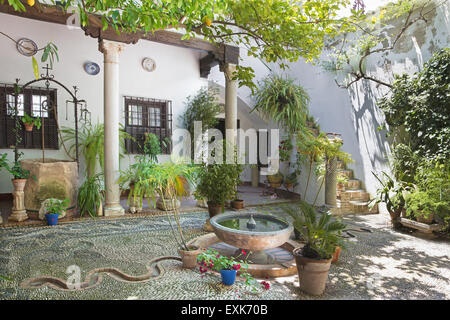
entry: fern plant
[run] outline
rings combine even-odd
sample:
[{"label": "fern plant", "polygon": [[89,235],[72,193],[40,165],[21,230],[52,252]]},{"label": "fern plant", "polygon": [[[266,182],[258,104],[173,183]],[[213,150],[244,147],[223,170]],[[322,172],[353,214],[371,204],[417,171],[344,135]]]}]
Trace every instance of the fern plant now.
[{"label": "fern plant", "polygon": [[283,210],[291,216],[294,220],[293,224],[296,230],[300,232],[303,238],[306,242],[301,252],[304,257],[315,259],[330,259],[335,251],[337,246],[344,247],[344,242],[341,233],[347,226],[340,221],[333,219],[330,213],[324,213],[319,217],[313,206],[303,201],[299,201],[297,209],[287,205],[282,206]]},{"label": "fern plant", "polygon": [[289,129],[290,133],[295,133],[306,127],[306,119],[308,112],[308,105],[310,101],[310,97],[304,88],[294,82],[294,80],[289,78],[272,74],[259,83],[259,86],[254,95],[256,102],[255,106],[252,111],[256,110],[268,117],[273,119],[276,123]]},{"label": "fern plant", "polygon": [[[88,178],[92,178],[96,173],[97,162],[100,166],[102,171],[104,171],[104,124],[98,124],[94,125],[90,124],[86,124],[79,129],[79,133],[78,142],[79,150],[83,155],[86,166],[86,173]],[[76,133],[74,128],[63,127],[61,131],[63,135],[63,139],[64,143],[71,144],[67,151],[74,156],[76,148]],[[121,152],[120,153],[121,159],[126,152],[125,143],[125,139],[129,139],[134,140],[134,138],[132,137],[121,128],[119,129],[119,140]]]}]

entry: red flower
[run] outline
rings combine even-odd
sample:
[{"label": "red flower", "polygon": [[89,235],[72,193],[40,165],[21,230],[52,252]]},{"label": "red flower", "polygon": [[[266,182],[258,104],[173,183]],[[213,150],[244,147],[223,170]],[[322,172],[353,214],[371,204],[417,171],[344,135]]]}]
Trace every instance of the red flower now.
[{"label": "red flower", "polygon": [[207,271],[207,269],[205,268],[200,267],[200,272],[202,273],[206,273]]},{"label": "red flower", "polygon": [[242,250],[242,254],[245,255],[246,255],[246,251],[244,250]]},{"label": "red flower", "polygon": [[239,264],[235,265],[233,265],[233,269],[235,270],[239,270],[241,267],[241,265]]},{"label": "red flower", "polygon": [[268,282],[264,281],[262,281],[261,284],[264,285],[264,289],[267,290],[271,289],[270,288],[270,284]]}]

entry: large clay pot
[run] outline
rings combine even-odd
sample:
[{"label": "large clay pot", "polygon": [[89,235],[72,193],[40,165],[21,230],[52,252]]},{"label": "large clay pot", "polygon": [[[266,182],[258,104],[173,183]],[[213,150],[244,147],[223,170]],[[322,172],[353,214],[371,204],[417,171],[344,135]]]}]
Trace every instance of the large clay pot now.
[{"label": "large clay pot", "polygon": [[336,263],[338,261],[341,251],[341,247],[337,246],[336,245],[336,249],[332,257],[332,263]]},{"label": "large clay pot", "polygon": [[34,124],[32,123],[24,123],[25,131],[30,132],[34,129],[33,128]]},{"label": "large clay pot", "polygon": [[188,248],[191,250],[186,250],[178,249],[178,251],[181,257],[184,269],[185,268],[192,269],[196,267],[197,263],[197,258],[200,253],[201,253],[201,249],[195,246]]},{"label": "large clay pot", "polygon": [[300,289],[305,292],[311,295],[320,295],[324,292],[332,259],[326,259],[322,260],[312,259],[304,257],[301,253],[301,248],[297,248],[293,252],[296,261],[299,278]]},{"label": "large clay pot", "polygon": [[399,228],[401,227],[401,223],[399,222],[400,218],[403,208],[401,207],[399,208],[398,208],[394,211],[389,211],[390,216],[391,220],[392,223],[394,228]]},{"label": "large clay pot", "polygon": [[244,207],[244,200],[238,199],[234,199],[236,200],[231,201],[231,207],[235,209],[243,209]]},{"label": "large clay pot", "polygon": [[207,202],[208,206],[208,210],[210,218],[211,218],[218,214],[223,212],[223,205],[218,205],[213,203],[209,201]]},{"label": "large clay pot", "polygon": [[181,204],[179,200],[177,199],[171,200],[173,199],[166,199],[158,198],[156,205],[158,209],[166,211],[172,211],[176,209],[180,208]]},{"label": "large clay pot", "polygon": [[430,214],[426,217],[422,215],[418,214],[416,217],[416,220],[421,223],[430,224],[432,224],[434,219],[434,214]]}]

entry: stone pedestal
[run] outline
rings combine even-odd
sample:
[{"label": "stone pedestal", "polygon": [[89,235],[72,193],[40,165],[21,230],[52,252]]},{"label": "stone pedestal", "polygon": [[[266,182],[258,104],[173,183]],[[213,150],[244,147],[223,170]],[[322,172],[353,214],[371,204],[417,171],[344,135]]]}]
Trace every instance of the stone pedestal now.
[{"label": "stone pedestal", "polygon": [[9,220],[18,222],[23,221],[29,219],[25,209],[25,197],[24,190],[27,179],[13,179],[12,182],[14,187],[13,196],[13,204],[12,213],[9,218]]}]

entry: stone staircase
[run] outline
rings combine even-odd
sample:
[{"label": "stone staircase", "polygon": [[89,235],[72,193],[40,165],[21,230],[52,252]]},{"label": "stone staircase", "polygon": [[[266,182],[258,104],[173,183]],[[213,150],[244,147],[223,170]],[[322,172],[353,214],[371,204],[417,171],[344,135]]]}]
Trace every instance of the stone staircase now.
[{"label": "stone staircase", "polygon": [[337,195],[337,207],[332,209],[331,208],[331,213],[340,215],[347,214],[371,214],[378,213],[378,205],[375,205],[370,211],[369,206],[370,194],[361,188],[361,181],[353,177],[353,170],[347,169],[345,163],[342,161],[338,160],[337,164],[338,174],[346,176],[348,180],[345,184],[344,188],[338,188],[336,193]]}]

